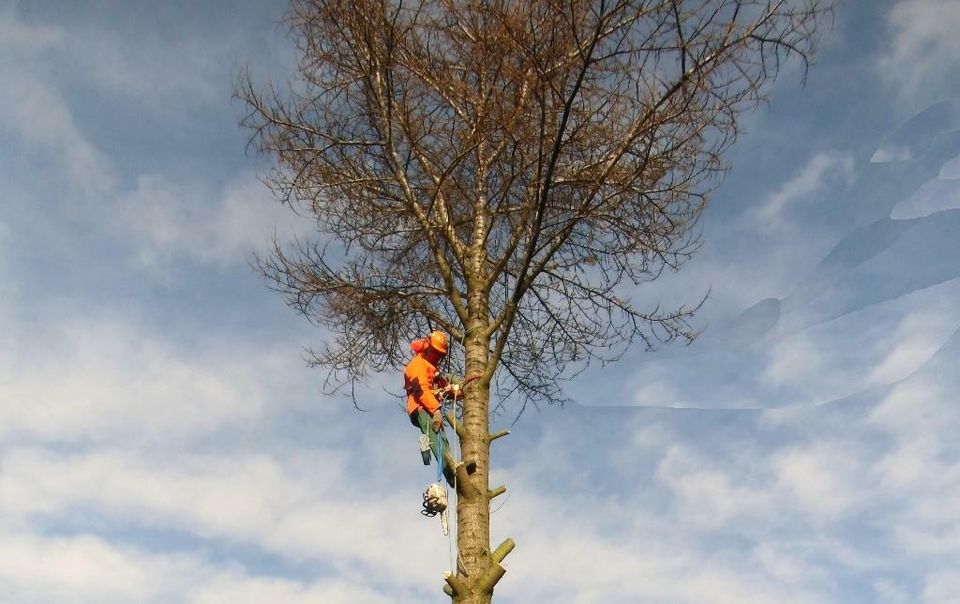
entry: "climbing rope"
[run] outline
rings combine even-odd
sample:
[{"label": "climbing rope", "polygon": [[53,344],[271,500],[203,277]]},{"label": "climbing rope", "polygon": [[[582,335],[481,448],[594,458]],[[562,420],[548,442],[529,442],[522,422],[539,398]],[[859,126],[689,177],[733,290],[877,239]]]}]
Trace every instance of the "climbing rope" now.
[{"label": "climbing rope", "polygon": [[[454,559],[454,531],[446,531],[448,539],[448,553],[450,561],[451,572],[456,573],[457,568]],[[453,439],[457,445],[459,443],[456,431],[456,424],[452,424],[453,434]],[[453,473],[453,491],[456,495],[457,478],[455,470]],[[454,409],[452,414],[454,422],[456,422],[456,398],[453,402]],[[460,457],[459,447],[457,447],[457,453],[455,457],[452,450],[451,457],[456,460]],[[453,514],[454,524],[456,524],[456,512]]]},{"label": "climbing rope", "polygon": [[[444,435],[442,422],[436,437],[437,447],[437,462],[436,481],[425,490],[422,497],[422,507],[421,514],[428,517],[440,516],[441,527],[444,535],[450,537],[447,512],[448,502],[448,496],[446,488],[442,483],[444,479]],[[440,414],[443,415],[443,407],[441,402]],[[454,473],[454,487],[455,489],[456,478]]]}]

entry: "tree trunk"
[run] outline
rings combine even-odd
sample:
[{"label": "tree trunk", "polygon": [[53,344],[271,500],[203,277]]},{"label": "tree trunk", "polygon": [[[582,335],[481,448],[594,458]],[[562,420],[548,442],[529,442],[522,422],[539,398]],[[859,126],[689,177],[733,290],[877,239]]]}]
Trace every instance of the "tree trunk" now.
[{"label": "tree trunk", "polygon": [[[475,584],[477,578],[484,575],[490,563],[489,499],[486,495],[489,482],[489,384],[478,379],[465,393],[461,444],[462,458],[465,462],[476,462],[476,468],[473,474],[465,477],[465,484],[460,484],[460,478],[466,474],[462,471],[458,477],[457,521],[458,537],[458,575],[462,575],[470,589],[468,594],[455,594],[454,599],[455,604],[482,604],[491,602],[492,593],[480,593]],[[465,376],[481,375],[486,371],[488,343],[482,336],[482,327],[478,322],[465,341]]]},{"label": "tree trunk", "polygon": [[[500,563],[513,546],[513,542],[509,540],[492,553],[490,546],[490,500],[503,491],[502,487],[494,491],[489,491],[489,467],[490,451],[489,412],[490,384],[488,380],[479,379],[467,385],[464,395],[463,417],[459,432],[462,462],[457,467],[457,528],[458,556],[456,574],[446,578],[448,595],[452,596],[454,604],[490,604],[494,586],[505,573]],[[484,375],[489,361],[489,340],[483,335],[486,327],[480,319],[470,324],[465,342],[465,374],[467,378]]]}]

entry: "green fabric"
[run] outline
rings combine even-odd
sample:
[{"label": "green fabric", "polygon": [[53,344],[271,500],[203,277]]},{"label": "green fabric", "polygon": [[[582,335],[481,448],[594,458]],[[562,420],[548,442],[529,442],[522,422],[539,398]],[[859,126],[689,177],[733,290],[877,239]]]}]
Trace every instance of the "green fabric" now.
[{"label": "green fabric", "polygon": [[[416,416],[417,424],[423,434],[427,435],[429,439],[434,458],[440,461],[440,453],[438,448],[438,433],[433,431],[432,424],[432,417],[424,409],[418,409]],[[449,442],[444,431],[440,430],[439,437],[443,442],[443,449],[449,451]]]}]

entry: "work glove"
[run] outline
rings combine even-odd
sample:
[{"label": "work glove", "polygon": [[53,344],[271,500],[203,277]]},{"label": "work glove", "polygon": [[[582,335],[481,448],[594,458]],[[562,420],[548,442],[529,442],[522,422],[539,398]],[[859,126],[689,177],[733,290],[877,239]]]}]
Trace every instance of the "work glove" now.
[{"label": "work glove", "polygon": [[432,427],[435,432],[439,432],[442,427],[442,416],[439,410],[432,415]]}]

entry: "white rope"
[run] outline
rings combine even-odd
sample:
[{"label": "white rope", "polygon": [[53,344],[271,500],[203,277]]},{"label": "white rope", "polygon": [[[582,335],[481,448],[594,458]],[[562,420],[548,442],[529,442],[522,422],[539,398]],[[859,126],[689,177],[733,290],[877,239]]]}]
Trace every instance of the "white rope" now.
[{"label": "white rope", "polygon": [[[459,459],[461,455],[459,437],[456,430],[457,415],[456,408],[456,397],[452,402],[452,407],[453,424],[451,427],[453,431],[452,440],[457,444],[450,446],[451,456],[455,461]],[[454,534],[456,530],[457,522],[456,508],[452,514],[454,527],[448,531],[448,550],[452,574],[456,574],[457,570],[454,554]],[[457,493],[457,480],[456,467],[453,470],[453,493],[455,497]],[[456,447],[456,453],[453,452]]]},{"label": "white rope", "polygon": [[[453,526],[449,532],[448,537],[448,550],[450,561],[450,567],[453,574],[457,574],[458,568],[456,562],[459,558],[458,546],[454,545],[454,535],[458,529],[458,516],[456,508],[453,514]],[[458,419],[457,412],[457,398],[453,396],[451,404],[452,408],[453,425],[451,427],[453,431],[452,439],[456,443],[450,447],[451,451],[451,457],[455,460],[461,460],[462,454],[461,444],[459,438],[456,428]],[[459,499],[457,495],[457,478],[456,468],[454,468],[453,477],[453,491],[458,503]],[[465,350],[464,344],[466,336],[465,331],[460,338],[460,344],[461,350]],[[466,365],[464,360],[464,377],[465,379]],[[453,551],[457,551],[456,556]]]}]

